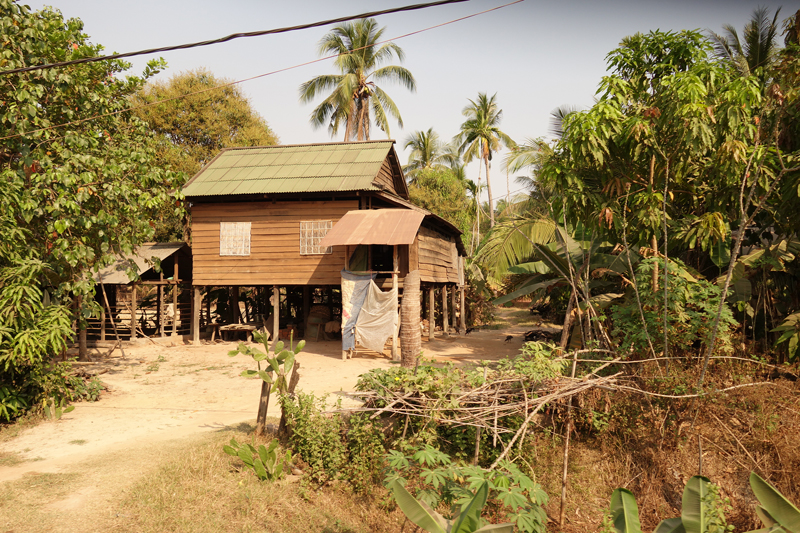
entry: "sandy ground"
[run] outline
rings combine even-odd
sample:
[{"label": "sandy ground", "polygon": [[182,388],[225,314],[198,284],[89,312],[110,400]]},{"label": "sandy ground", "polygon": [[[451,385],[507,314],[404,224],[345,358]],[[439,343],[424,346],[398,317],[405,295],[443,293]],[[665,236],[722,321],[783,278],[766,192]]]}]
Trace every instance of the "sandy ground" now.
[{"label": "sandy ground", "polygon": [[[0,444],[0,452],[15,454],[24,462],[14,466],[0,466],[0,491],[3,483],[38,474],[80,472],[83,477],[92,462],[116,464],[122,475],[115,475],[107,468],[101,469],[79,490],[59,505],[77,509],[91,504],[94,497],[107,499],[118,489],[134,482],[168,443],[188,442],[203,434],[255,420],[261,381],[240,377],[242,370],[254,368],[253,360],[243,355],[227,356],[236,343],[203,341],[199,347],[172,340],[162,344],[146,341],[125,349],[124,357],[118,349],[111,356],[85,367],[87,371],[101,373],[99,377],[109,388],[97,402],[82,402],[58,421],[45,422],[25,430],[18,436]],[[297,356],[301,364],[299,389],[317,394],[329,393],[332,402],[341,396],[344,406],[354,406],[359,403],[345,394],[354,388],[359,375],[373,368],[387,368],[394,364],[388,355],[358,354],[346,361],[341,361],[341,342],[312,342]],[[519,354],[526,326],[510,326],[500,330],[481,330],[465,335],[438,336],[431,342],[423,338],[424,357],[443,361],[475,362]],[[269,416],[280,416],[274,395],[270,402]],[[105,490],[97,491],[95,486],[102,481]]]}]

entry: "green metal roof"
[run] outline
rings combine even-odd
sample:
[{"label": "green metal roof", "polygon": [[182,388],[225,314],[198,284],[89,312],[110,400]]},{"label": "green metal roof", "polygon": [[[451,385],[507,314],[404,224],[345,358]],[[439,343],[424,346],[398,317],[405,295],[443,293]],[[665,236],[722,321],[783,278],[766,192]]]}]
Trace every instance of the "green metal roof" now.
[{"label": "green metal roof", "polygon": [[384,161],[392,149],[393,141],[364,142],[297,145],[225,149],[183,187],[183,191],[186,197],[226,195],[313,192],[380,190],[373,183]]}]

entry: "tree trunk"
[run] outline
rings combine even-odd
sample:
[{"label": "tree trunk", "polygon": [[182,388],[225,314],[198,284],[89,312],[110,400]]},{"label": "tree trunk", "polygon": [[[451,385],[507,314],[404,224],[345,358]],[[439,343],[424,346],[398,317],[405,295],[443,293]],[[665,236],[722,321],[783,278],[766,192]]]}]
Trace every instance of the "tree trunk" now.
[{"label": "tree trunk", "polygon": [[420,279],[419,270],[408,273],[404,280],[404,288],[401,306],[401,327],[400,331],[401,341],[401,366],[408,368],[413,368],[421,351],[420,308]]},{"label": "tree trunk", "polygon": [[577,297],[575,292],[573,288],[572,294],[569,301],[563,325],[561,341],[560,342],[560,349],[565,350],[569,341],[570,333],[571,328],[573,320],[573,313],[572,313],[575,301]]},{"label": "tree trunk", "polygon": [[257,417],[257,423],[255,433],[258,436],[263,436],[265,432],[266,420],[269,401],[269,397],[272,385],[262,380],[262,384]]},{"label": "tree trunk", "polygon": [[487,187],[489,206],[490,228],[494,226],[495,224],[494,208],[492,192],[490,180],[490,167],[489,160],[488,156],[484,158],[486,170],[486,175]]}]

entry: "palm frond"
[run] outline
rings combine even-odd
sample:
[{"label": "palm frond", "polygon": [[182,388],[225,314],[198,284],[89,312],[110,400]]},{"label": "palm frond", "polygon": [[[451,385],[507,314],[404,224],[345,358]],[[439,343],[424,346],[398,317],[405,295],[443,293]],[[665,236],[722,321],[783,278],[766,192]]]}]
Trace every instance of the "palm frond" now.
[{"label": "palm frond", "polygon": [[478,251],[476,259],[483,264],[488,266],[489,274],[492,279],[498,282],[507,275],[509,267],[529,261],[535,252],[534,243],[543,245],[555,242],[557,235],[557,224],[549,218],[541,217],[511,219],[497,223]]}]

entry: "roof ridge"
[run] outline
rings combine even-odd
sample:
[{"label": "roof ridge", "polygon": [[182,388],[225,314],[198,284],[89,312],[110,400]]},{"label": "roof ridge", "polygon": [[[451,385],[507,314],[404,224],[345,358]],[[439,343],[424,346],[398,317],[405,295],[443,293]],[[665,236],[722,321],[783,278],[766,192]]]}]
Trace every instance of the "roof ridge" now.
[{"label": "roof ridge", "polygon": [[227,151],[257,149],[269,149],[286,148],[305,147],[320,146],[343,145],[370,144],[376,144],[387,143],[396,144],[396,140],[392,139],[388,139],[386,140],[346,141],[336,142],[325,142],[311,143],[289,144],[266,145],[258,146],[248,146],[226,147],[221,149],[220,153]]}]

